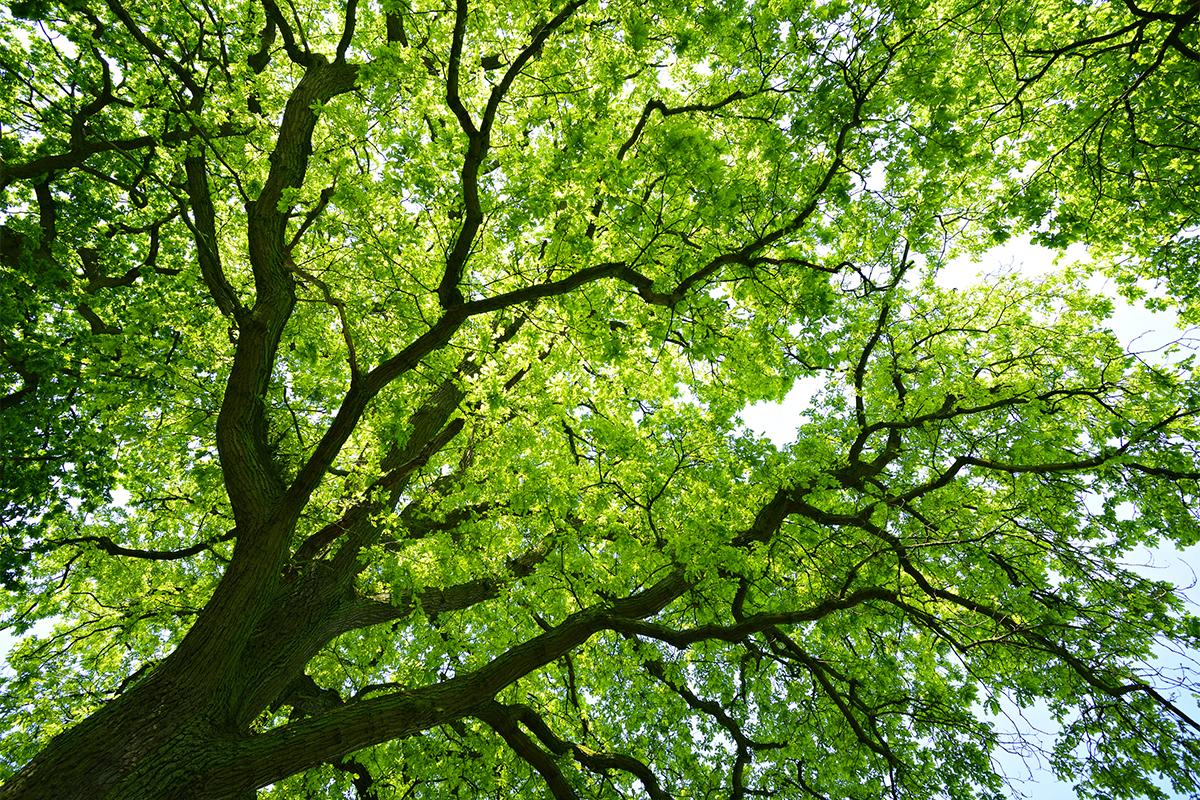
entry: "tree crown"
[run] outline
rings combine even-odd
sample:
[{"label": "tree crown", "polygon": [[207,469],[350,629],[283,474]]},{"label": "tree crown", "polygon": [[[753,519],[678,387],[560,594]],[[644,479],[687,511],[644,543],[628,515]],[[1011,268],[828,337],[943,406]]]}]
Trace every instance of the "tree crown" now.
[{"label": "tree crown", "polygon": [[[1062,725],[1051,763],[1087,797],[1153,797],[1197,791],[1199,723],[1186,704],[1195,680],[1155,670],[1157,652],[1195,648],[1200,624],[1173,587],[1128,566],[1129,552],[1160,542],[1196,545],[1200,398],[1190,355],[1151,361],[1125,351],[1105,326],[1113,303],[1089,290],[1082,267],[1039,280],[1003,275],[967,291],[942,289],[936,275],[953,259],[1022,235],[1055,248],[1081,242],[1131,296],[1156,280],[1184,319],[1196,318],[1198,4],[924,2],[590,3],[211,2],[159,5],[26,0],[0,15],[0,271],[13,291],[0,296],[3,622],[21,636],[4,679],[0,797],[300,797],[354,791],[361,797],[1000,797],[993,714],[1042,703]],[[817,388],[795,420],[796,441],[779,446],[744,429],[739,416],[750,402],[781,399],[801,380]]]}]

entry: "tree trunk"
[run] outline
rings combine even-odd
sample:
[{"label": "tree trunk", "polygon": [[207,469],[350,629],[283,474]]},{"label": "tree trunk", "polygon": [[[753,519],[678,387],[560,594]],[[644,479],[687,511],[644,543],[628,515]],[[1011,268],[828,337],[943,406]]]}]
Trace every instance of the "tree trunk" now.
[{"label": "tree trunk", "polygon": [[31,762],[0,789],[0,799],[9,800],[161,800],[165,798],[241,800],[255,796],[246,771],[237,768],[238,738],[222,731],[213,723],[214,712],[165,681],[151,679],[112,701],[77,726],[52,740]]}]

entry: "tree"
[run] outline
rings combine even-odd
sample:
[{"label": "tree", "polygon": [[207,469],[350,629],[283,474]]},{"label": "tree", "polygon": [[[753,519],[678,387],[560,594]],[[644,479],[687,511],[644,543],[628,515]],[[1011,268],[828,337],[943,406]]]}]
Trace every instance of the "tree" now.
[{"label": "tree", "polygon": [[[1195,677],[1155,672],[1154,653],[1195,648],[1200,629],[1171,584],[1147,578],[1124,562],[1141,545],[1198,542],[1200,402],[1190,356],[1153,364],[1123,350],[1103,325],[1112,305],[1071,272],[1035,284],[1011,276],[967,293],[939,289],[936,272],[953,255],[1032,231],[1050,245],[1086,242],[1122,280],[1167,279],[1186,314],[1195,293],[1197,6],[935,3],[522,3],[127,3],[25,0],[0,20],[0,164],[3,351],[4,623],[21,635],[4,682],[3,798],[594,797],[1000,797],[991,712],[1042,703],[1063,725],[1052,763],[1088,797],[1155,796],[1198,789],[1200,724],[1183,703]],[[745,432],[737,416],[749,402],[782,398],[800,378],[819,385],[785,447]]]}]

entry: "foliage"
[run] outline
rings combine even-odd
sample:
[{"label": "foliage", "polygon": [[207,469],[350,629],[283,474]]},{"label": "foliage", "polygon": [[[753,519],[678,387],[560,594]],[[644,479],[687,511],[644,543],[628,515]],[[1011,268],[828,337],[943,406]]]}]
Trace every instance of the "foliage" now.
[{"label": "foliage", "polygon": [[[936,278],[949,259],[1020,235],[1057,248],[1082,242],[1131,294],[1158,279],[1184,316],[1197,314],[1199,3],[803,2],[480,2],[96,3],[23,0],[0,15],[0,245],[2,350],[0,544],[3,622],[16,636],[1,702],[0,798],[598,797],[1002,797],[996,713],[1038,705],[1062,723],[1051,763],[1087,797],[1131,797],[1200,792],[1200,725],[1186,710],[1196,681],[1155,670],[1162,648],[1191,651],[1200,628],[1174,587],[1128,566],[1138,548],[1200,543],[1200,396],[1190,355],[1147,364],[1104,329],[1111,307],[1076,270],[1035,282],[1008,275],[966,292],[941,289]],[[818,387],[796,417],[794,443],[777,445],[745,429],[738,415],[752,402],[782,399],[797,384]]]}]

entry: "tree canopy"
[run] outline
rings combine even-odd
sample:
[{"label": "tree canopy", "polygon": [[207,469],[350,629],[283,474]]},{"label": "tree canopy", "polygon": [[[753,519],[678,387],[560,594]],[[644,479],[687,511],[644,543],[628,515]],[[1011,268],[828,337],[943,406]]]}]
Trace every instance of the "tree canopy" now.
[{"label": "tree canopy", "polygon": [[[1050,763],[1086,797],[1153,797],[1200,792],[1200,721],[1189,709],[1198,678],[1156,669],[1158,655],[1200,646],[1200,623],[1173,585],[1129,566],[1139,548],[1200,543],[1200,384],[1190,355],[1151,360],[1125,351],[1105,324],[1113,302],[1088,290],[1083,267],[1034,281],[1010,274],[965,291],[942,289],[936,275],[953,258],[1023,235],[1052,248],[1080,244],[1132,295],[1159,286],[1154,302],[1200,317],[1200,4],[1193,0],[704,1],[348,0],[11,0],[0,16],[0,562],[2,623],[16,636],[0,698],[0,798],[751,798],[990,798],[1007,796],[996,713],[1037,705],[1061,724]],[[801,380],[817,389],[795,418],[796,441],[778,445],[746,429],[738,416],[752,402],[781,399]]]}]

